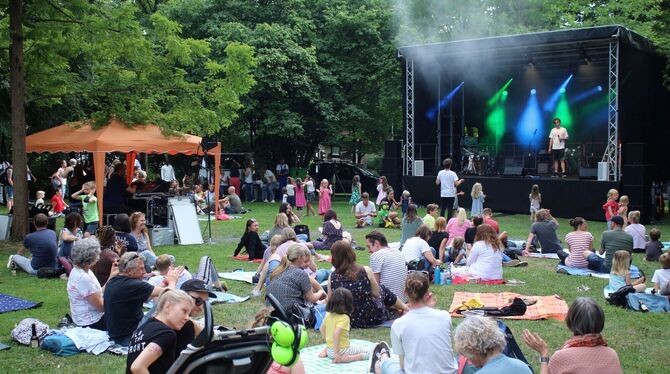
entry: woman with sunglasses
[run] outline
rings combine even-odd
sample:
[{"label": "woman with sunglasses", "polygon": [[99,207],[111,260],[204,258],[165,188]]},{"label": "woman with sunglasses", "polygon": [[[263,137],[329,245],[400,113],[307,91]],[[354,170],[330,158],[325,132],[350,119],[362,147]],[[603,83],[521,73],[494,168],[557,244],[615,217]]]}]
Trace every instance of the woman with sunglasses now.
[{"label": "woman with sunglasses", "polygon": [[189,316],[194,305],[194,299],[184,291],[167,289],[162,292],[158,300],[157,314],[143,326],[135,331],[132,335],[128,349],[127,364],[127,372],[134,373],[166,373],[177,358],[177,334],[190,320]]}]

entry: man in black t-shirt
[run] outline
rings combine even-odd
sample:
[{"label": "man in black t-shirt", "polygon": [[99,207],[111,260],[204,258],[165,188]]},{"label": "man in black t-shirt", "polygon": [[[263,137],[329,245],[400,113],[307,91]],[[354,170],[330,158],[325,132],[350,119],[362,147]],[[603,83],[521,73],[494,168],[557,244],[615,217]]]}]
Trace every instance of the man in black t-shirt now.
[{"label": "man in black t-shirt", "polygon": [[[132,334],[143,317],[143,303],[149,299],[156,297],[163,291],[164,287],[155,287],[143,281],[144,269],[144,258],[133,251],[122,255],[118,263],[119,275],[110,279],[106,284],[103,296],[105,315],[107,322],[109,338],[121,345],[128,345]],[[165,278],[168,284],[168,288],[173,288],[183,268],[179,268],[169,271]]]},{"label": "man in black t-shirt", "polygon": [[128,207],[126,203],[126,198],[128,194],[134,194],[136,190],[134,187],[129,187],[126,182],[125,177],[125,166],[120,163],[114,166],[114,172],[107,181],[104,191],[103,204],[105,213],[132,213],[134,210]]}]

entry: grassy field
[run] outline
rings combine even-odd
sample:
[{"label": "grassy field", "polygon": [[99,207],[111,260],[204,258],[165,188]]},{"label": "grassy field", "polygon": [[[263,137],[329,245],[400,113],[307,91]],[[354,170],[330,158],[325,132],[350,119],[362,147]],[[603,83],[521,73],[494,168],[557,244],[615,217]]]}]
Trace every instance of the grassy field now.
[{"label": "grassy field", "polygon": [[[670,315],[627,311],[607,305],[602,297],[602,290],[607,281],[602,279],[567,276],[555,273],[556,260],[531,260],[528,268],[505,268],[503,277],[526,281],[524,285],[472,285],[436,286],[431,289],[438,297],[438,309],[448,309],[455,291],[503,292],[508,291],[529,295],[559,295],[570,304],[577,297],[588,296],[597,300],[605,308],[606,322],[604,334],[610,346],[618,352],[625,373],[662,373],[670,366],[670,357],[667,353],[670,342]],[[11,350],[0,351],[3,372],[53,372],[62,368],[74,372],[105,373],[120,373],[125,371],[125,358],[106,354],[96,356],[81,354],[68,358],[57,357],[46,351],[27,348],[11,341],[10,332],[17,322],[26,317],[35,317],[54,327],[69,309],[65,280],[39,280],[21,273],[15,277],[3,266],[0,270],[0,292],[44,303],[39,309],[0,314],[0,342],[11,345]],[[196,269],[200,256],[207,255],[212,257],[219,271],[229,271],[239,268],[255,270],[256,265],[230,259],[238,238],[243,234],[246,218],[257,218],[263,230],[270,228],[279,204],[254,203],[245,206],[253,210],[242,219],[225,222],[213,222],[211,234],[216,244],[193,246],[168,246],[155,248],[157,253],[169,253],[175,255],[178,263]],[[538,355],[521,342],[521,329],[527,328],[542,335],[548,343],[552,351],[558,349],[571,336],[564,323],[556,321],[507,321],[534,369],[539,370]],[[231,327],[245,327],[262,304],[260,297],[241,304],[214,306],[215,323]],[[496,218],[513,239],[526,239],[530,220],[527,215],[497,215]],[[345,227],[362,246],[368,229],[355,229],[349,206],[342,200],[333,203]],[[388,329],[352,330],[351,338],[390,341]],[[230,292],[239,295],[248,295],[253,287],[245,283],[228,281]],[[659,264],[645,262],[641,255],[635,255],[634,262],[650,277]],[[19,248],[17,243],[0,242],[0,258],[5,259]],[[596,238],[597,247],[600,234],[605,227],[604,223],[592,222],[589,228]],[[309,225],[313,236],[320,223],[319,217],[307,217],[302,221]],[[383,229],[389,241],[398,241],[401,230]],[[358,262],[367,265],[370,257],[366,251],[357,251]],[[567,220],[560,219],[560,238],[569,231]],[[312,331],[309,345],[324,343],[322,338]],[[667,236],[670,232],[668,224],[658,226]],[[582,285],[589,286],[589,291],[576,291]],[[454,325],[460,323],[459,319],[454,319]],[[426,210],[420,209],[421,216]]]}]

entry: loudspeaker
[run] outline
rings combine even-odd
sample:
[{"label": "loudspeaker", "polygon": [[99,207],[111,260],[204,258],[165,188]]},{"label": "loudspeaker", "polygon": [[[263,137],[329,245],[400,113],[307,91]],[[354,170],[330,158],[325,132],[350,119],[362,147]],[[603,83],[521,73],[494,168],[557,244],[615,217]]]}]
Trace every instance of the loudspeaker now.
[{"label": "loudspeaker", "polygon": [[538,174],[545,174],[549,173],[550,168],[550,164],[545,162],[540,162],[539,164],[538,162],[537,170]]},{"label": "loudspeaker", "polygon": [[638,165],[645,164],[647,159],[646,143],[626,143],[624,146],[624,151],[622,157],[623,161],[628,165]]},{"label": "loudspeaker", "polygon": [[399,141],[391,140],[386,140],[385,143],[384,147],[385,155],[384,153],[385,158],[401,159],[402,149],[402,142],[398,140]]},{"label": "loudspeaker", "polygon": [[580,167],[579,172],[579,178],[582,179],[593,179],[593,180],[597,179],[598,175],[598,169],[596,168],[592,168]]},{"label": "loudspeaker", "polygon": [[504,176],[522,176],[523,174],[523,167],[521,166],[505,166],[503,173]]},{"label": "loudspeaker", "polygon": [[206,136],[202,138],[201,143],[201,148],[202,148],[204,152],[206,152],[213,148],[215,148],[218,144],[217,140],[211,137]]},{"label": "loudspeaker", "polygon": [[415,176],[424,176],[424,161],[422,160],[416,160],[414,161],[413,174]]},{"label": "loudspeaker", "polygon": [[650,170],[651,170],[650,165],[646,164],[633,165],[627,164],[622,166],[622,179],[625,184],[642,185],[649,182],[651,177]]}]

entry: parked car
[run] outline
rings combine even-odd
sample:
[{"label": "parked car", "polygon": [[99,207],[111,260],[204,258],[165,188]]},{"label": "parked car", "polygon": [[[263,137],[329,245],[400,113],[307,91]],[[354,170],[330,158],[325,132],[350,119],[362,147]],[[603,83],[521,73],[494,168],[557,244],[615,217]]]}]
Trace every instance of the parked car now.
[{"label": "parked car", "polygon": [[333,186],[334,193],[351,193],[351,184],[354,175],[359,175],[361,183],[361,188],[362,192],[367,192],[372,196],[376,196],[377,193],[376,188],[379,177],[370,171],[347,161],[317,161],[310,166],[309,173],[315,180],[317,186],[323,178],[328,179]]}]

